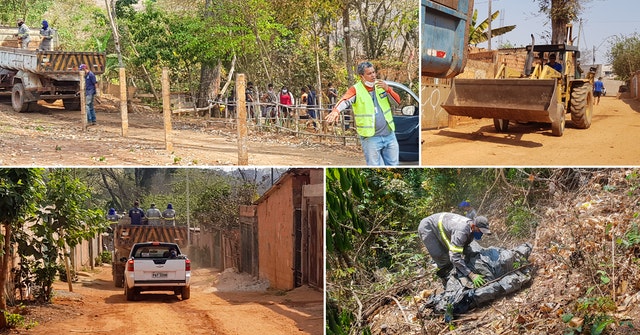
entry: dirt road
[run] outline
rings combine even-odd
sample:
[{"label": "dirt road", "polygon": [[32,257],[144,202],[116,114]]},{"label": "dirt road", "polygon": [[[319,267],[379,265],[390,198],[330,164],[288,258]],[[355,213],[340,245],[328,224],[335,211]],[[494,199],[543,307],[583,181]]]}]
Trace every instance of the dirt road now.
[{"label": "dirt road", "polygon": [[605,166],[640,165],[640,102],[632,99],[619,100],[614,96],[606,96],[601,98],[599,105],[595,105],[590,129],[579,129],[573,128],[568,114],[566,128],[562,137],[552,137],[550,124],[524,124],[510,123],[508,133],[496,133],[492,119],[472,120],[452,129],[448,128],[422,132],[422,165],[437,166]]},{"label": "dirt road", "polygon": [[34,308],[25,318],[38,320],[39,325],[30,330],[15,330],[10,334],[29,334],[40,335],[63,334],[152,334],[156,335],[193,334],[239,335],[270,334],[307,334],[318,335],[323,334],[324,325],[323,316],[323,293],[306,287],[287,292],[213,292],[214,288],[212,284],[218,273],[210,269],[200,269],[192,271],[192,283],[191,298],[185,301],[167,292],[144,292],[137,301],[126,302],[122,289],[115,288],[111,278],[110,267],[104,266],[89,277],[80,277],[80,282],[74,284],[74,292],[69,294],[66,282],[55,282],[56,293],[53,306]]},{"label": "dirt road", "polygon": [[[18,113],[11,108],[9,97],[0,96],[0,166],[142,166],[208,166],[237,165],[238,157],[237,130],[196,117],[175,117],[173,121],[173,152],[165,150],[165,138],[162,114],[151,110],[129,110],[129,128],[127,137],[122,137],[120,114],[117,105],[103,97],[103,103],[96,105],[98,125],[83,130],[80,111],[64,111],[60,102],[51,105],[41,104],[36,112]],[[250,166],[302,166],[365,165],[359,146],[353,143],[345,146],[338,142],[321,141],[314,136],[296,137],[291,134],[270,132],[258,132],[254,130],[249,132],[248,151]]]}]

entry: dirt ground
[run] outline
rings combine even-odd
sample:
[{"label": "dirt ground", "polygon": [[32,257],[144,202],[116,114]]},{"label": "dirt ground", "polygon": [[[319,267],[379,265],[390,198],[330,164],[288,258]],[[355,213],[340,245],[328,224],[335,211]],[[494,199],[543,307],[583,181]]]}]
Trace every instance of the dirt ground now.
[{"label": "dirt ground", "polygon": [[566,128],[562,137],[552,136],[550,125],[533,123],[519,124],[512,122],[507,133],[497,133],[493,125],[493,119],[470,119],[455,128],[428,130],[422,132],[422,165],[437,166],[613,166],[632,165],[636,166],[640,164],[640,128],[640,101],[631,99],[621,99],[607,95],[594,108],[591,128],[587,129],[573,128],[568,114]]},{"label": "dirt ground", "polygon": [[308,287],[303,287],[287,292],[275,291],[249,292],[240,290],[230,291],[223,281],[232,280],[236,286],[240,277],[227,275],[216,284],[227,288],[221,293],[214,284],[221,276],[216,270],[207,268],[192,271],[191,299],[184,301],[168,292],[143,292],[137,301],[127,302],[121,288],[116,288],[111,278],[110,266],[106,265],[92,273],[79,276],[79,282],[74,284],[73,292],[69,293],[67,282],[54,282],[55,296],[53,305],[27,307],[28,313],[25,317],[28,321],[37,321],[38,325],[30,330],[22,329],[11,330],[8,334],[27,334],[40,335],[63,334],[172,334],[214,334],[218,335],[289,334],[300,334],[321,335],[324,329],[323,306],[323,293]]},{"label": "dirt ground", "polygon": [[[41,102],[36,112],[18,113],[11,108],[10,97],[0,95],[0,166],[141,166],[207,166],[238,165],[237,129],[218,123],[213,123],[202,117],[176,116],[172,119],[173,131],[173,152],[165,150],[165,137],[162,113],[144,108],[130,108],[128,136],[123,138],[118,103],[104,95],[96,105],[97,125],[83,129],[81,111],[64,111],[60,101],[50,105]],[[341,141],[331,141],[314,136],[297,137],[292,134],[271,132],[259,132],[254,129],[249,131],[248,149],[249,165],[258,166],[304,166],[361,165],[365,164],[359,145],[350,142],[345,147]]]}]

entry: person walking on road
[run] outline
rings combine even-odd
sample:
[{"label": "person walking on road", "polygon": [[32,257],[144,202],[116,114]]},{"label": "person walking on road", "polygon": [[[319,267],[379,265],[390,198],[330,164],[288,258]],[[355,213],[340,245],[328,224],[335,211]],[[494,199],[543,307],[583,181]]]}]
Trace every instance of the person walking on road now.
[{"label": "person walking on road", "polygon": [[85,72],[85,88],[86,106],[87,120],[90,125],[96,125],[96,113],[94,107],[94,101],[96,93],[97,93],[96,88],[97,81],[94,73],[90,70],[86,64],[81,64],[78,69]]},{"label": "person walking on road", "polygon": [[450,271],[455,268],[459,275],[470,279],[475,287],[479,287],[485,284],[485,280],[482,276],[471,271],[466,265],[465,260],[464,250],[474,239],[478,240],[482,238],[483,234],[491,234],[487,218],[483,216],[476,216],[473,220],[459,214],[443,212],[434,214],[420,221],[418,231],[419,235],[424,245],[438,268],[436,274],[443,282],[443,285],[447,281]]},{"label": "person walking on road", "polygon": [[327,123],[332,123],[338,120],[341,112],[351,106],[355,117],[355,123],[361,142],[366,164],[370,166],[395,166],[399,164],[399,146],[395,134],[395,126],[389,100],[393,99],[396,103],[400,103],[400,97],[384,80],[378,80],[374,66],[366,61],[359,64],[357,69],[360,79],[356,84],[350,87],[326,117]]},{"label": "person walking on road", "polygon": [[602,77],[599,77],[597,81],[595,82],[594,83],[594,96],[596,99],[596,105],[599,104],[600,100],[600,98],[604,90],[604,85],[602,81]]}]

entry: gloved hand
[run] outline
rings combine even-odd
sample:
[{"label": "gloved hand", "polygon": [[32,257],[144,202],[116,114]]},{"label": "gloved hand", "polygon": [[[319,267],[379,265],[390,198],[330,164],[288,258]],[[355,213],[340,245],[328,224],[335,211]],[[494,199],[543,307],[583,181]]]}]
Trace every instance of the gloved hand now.
[{"label": "gloved hand", "polygon": [[478,274],[472,273],[470,273],[469,276],[473,283],[476,288],[483,286],[486,282],[482,276]]}]

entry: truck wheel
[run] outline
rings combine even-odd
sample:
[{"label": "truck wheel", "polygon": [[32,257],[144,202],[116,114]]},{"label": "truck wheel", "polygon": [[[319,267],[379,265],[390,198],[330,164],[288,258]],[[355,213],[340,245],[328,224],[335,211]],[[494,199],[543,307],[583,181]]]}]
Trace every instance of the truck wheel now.
[{"label": "truck wheel", "polygon": [[571,89],[570,98],[570,109],[572,121],[577,128],[582,129],[588,129],[591,124],[593,108],[593,94],[589,82],[576,82]]},{"label": "truck wheel", "polygon": [[124,289],[127,302],[128,301],[134,301],[136,297],[136,295],[135,288],[129,289],[127,285],[124,285]]},{"label": "truck wheel", "polygon": [[494,118],[494,123],[495,129],[499,132],[503,132],[503,133],[508,131],[509,120],[503,119],[498,119]]},{"label": "truck wheel", "polygon": [[24,88],[23,84],[19,83],[13,86],[12,91],[12,106],[15,111],[20,112],[27,112],[32,107],[32,103],[28,102],[25,102],[25,95]]},{"label": "truck wheel", "polygon": [[190,286],[184,286],[186,287],[182,287],[182,289],[181,296],[182,300],[186,300],[190,298]]},{"label": "truck wheel", "polygon": [[565,126],[565,114],[564,107],[562,103],[558,103],[558,112],[557,110],[558,115],[558,119],[553,121],[552,124],[552,135],[557,136],[562,136]]},{"label": "truck wheel", "polygon": [[74,111],[80,110],[80,98],[74,98],[72,99],[63,99],[63,103],[65,110]]}]

